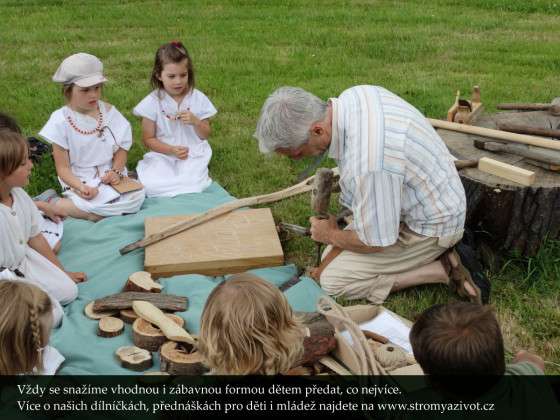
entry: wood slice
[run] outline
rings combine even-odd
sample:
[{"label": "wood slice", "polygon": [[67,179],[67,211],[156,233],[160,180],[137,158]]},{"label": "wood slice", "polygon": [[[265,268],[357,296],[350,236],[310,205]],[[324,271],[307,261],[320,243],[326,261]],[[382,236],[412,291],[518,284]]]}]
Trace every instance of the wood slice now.
[{"label": "wood slice", "polygon": [[153,293],[133,292],[124,292],[116,294],[107,296],[103,298],[94,301],[93,309],[96,311],[128,309],[132,307],[132,302],[136,300],[149,302],[160,309],[172,312],[182,312],[187,310],[187,297],[168,294]]},{"label": "wood slice", "polygon": [[128,309],[126,309],[120,310],[119,315],[122,320],[126,323],[131,324],[137,319],[138,319],[138,315],[136,314],[132,308]]},{"label": "wood slice", "polygon": [[[151,351],[158,351],[161,345],[168,340],[160,329],[155,325],[141,318],[137,318],[134,322],[132,327],[133,331],[133,340],[135,345],[141,348]],[[182,328],[184,324],[184,319],[174,314],[165,315]]]},{"label": "wood slice", "polygon": [[119,347],[116,352],[116,355],[120,362],[122,367],[136,371],[142,371],[152,367],[153,363],[152,356],[150,352],[144,349],[139,348],[134,346],[125,346],[123,347]]},{"label": "wood slice", "polygon": [[179,343],[168,341],[161,346],[160,351],[160,366],[161,370],[167,372],[172,375],[200,375],[208,371],[207,367],[204,364],[204,358],[197,350],[193,351],[193,347],[185,343]]},{"label": "wood slice", "polygon": [[[488,140],[487,138],[439,129],[438,132],[454,156],[459,159],[478,159],[482,157],[488,157],[535,172],[536,180],[532,186],[526,187],[493,175],[484,173],[475,168],[461,169],[460,174],[467,196],[467,213],[466,226],[477,232],[486,232],[478,239],[483,239],[494,249],[501,251],[516,251],[526,256],[535,256],[545,238],[556,239],[560,238],[560,174],[529,164],[526,158],[507,153],[481,150],[474,147],[474,140]],[[560,117],[551,115],[545,111],[505,112],[489,115],[481,115],[475,125],[496,129],[499,123],[528,125],[538,127],[557,129],[560,125]]]},{"label": "wood slice", "polygon": [[123,291],[133,291],[140,292],[157,293],[161,293],[163,286],[152,279],[151,274],[145,271],[140,271],[134,273],[130,275],[127,282],[124,287]]},{"label": "wood slice", "polygon": [[94,305],[94,301],[92,301],[85,306],[84,311],[85,315],[89,318],[91,319],[98,320],[105,317],[117,315],[119,311],[115,310],[99,311],[94,311],[93,307]]},{"label": "wood slice", "polygon": [[117,336],[121,334],[124,330],[124,323],[121,319],[113,317],[106,317],[99,320],[98,331],[98,336],[104,337],[108,338]]}]

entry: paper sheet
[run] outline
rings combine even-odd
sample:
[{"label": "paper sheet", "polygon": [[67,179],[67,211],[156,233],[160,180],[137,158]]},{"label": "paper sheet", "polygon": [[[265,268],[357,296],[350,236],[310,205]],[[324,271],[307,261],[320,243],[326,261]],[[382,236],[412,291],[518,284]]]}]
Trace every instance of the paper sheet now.
[{"label": "paper sheet", "polygon": [[[390,342],[401,347],[408,353],[413,354],[409,339],[410,328],[404,324],[401,320],[392,315],[387,311],[383,310],[381,313],[371,320],[359,324],[361,329],[377,333],[389,339]],[[348,331],[344,331],[342,335],[351,345],[353,341]]]}]

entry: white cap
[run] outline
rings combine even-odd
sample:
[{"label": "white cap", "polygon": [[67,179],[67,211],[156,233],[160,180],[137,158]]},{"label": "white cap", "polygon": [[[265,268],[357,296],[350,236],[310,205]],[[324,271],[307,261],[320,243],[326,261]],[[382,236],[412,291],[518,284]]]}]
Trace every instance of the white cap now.
[{"label": "white cap", "polygon": [[90,54],[84,53],[77,53],[66,58],[59,66],[52,79],[53,81],[65,84],[75,84],[80,87],[89,87],[108,81],[103,75],[103,64],[98,58]]}]

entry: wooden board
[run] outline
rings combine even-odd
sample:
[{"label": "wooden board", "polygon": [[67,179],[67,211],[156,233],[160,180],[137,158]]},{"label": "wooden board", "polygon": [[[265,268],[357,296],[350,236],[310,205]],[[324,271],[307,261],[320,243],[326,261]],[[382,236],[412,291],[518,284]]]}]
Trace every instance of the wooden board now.
[{"label": "wooden board", "polygon": [[[209,275],[221,275],[241,272],[251,269],[284,264],[284,256],[271,212],[268,208],[235,211],[149,246],[145,249],[145,270],[151,273],[154,278],[169,277],[174,275],[195,273]],[[174,224],[195,216],[152,217],[145,219],[145,235],[154,234]]]}]

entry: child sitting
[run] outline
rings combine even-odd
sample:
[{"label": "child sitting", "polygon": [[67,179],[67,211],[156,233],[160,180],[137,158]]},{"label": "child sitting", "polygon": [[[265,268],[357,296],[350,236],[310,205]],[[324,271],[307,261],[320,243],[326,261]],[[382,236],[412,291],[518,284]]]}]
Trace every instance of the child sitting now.
[{"label": "child sitting", "polygon": [[48,346],[49,338],[53,323],[53,316],[51,300],[45,292],[30,283],[1,280],[0,286],[0,375],[34,374],[53,374],[64,359],[57,350],[52,347]]},{"label": "child sitting", "polygon": [[273,285],[250,273],[243,273],[234,276],[217,286],[210,294],[203,310],[199,340],[199,348],[212,372],[220,375],[241,374],[264,374],[268,375],[285,374],[299,360],[303,353],[304,329],[294,317],[291,309],[284,295]]},{"label": "child sitting", "polygon": [[[42,212],[43,218],[41,225],[41,232],[55,253],[59,253],[63,231],[61,222],[65,215],[58,212],[53,206],[54,200],[58,200],[58,195],[55,190],[49,189],[33,199],[38,209]],[[5,129],[13,131],[19,134],[22,134],[21,130],[15,119],[5,113],[0,113],[0,130]]]},{"label": "child sitting", "polygon": [[150,150],[137,165],[138,180],[145,186],[147,197],[161,196],[172,197],[179,194],[200,192],[212,184],[207,171],[212,152],[207,140],[211,132],[209,119],[218,112],[208,98],[200,91],[194,88],[195,79],[192,61],[183,43],[175,41],[161,46],[156,53],[151,79],[154,90],[134,108],[134,115],[142,117],[143,143]]},{"label": "child sitting", "polygon": [[77,296],[78,291],[75,283],[85,281],[85,273],[66,272],[40,231],[42,218],[34,203],[23,189],[28,183],[32,165],[29,159],[26,141],[19,133],[0,129],[0,238],[0,278],[17,280],[21,279],[37,285],[49,294],[55,307],[55,326],[60,323],[63,313],[61,306],[72,302]]},{"label": "child sitting", "polygon": [[119,195],[111,186],[117,185],[127,173],[126,165],[128,152],[132,144],[132,133],[130,124],[115,107],[100,100],[103,83],[107,80],[103,74],[103,65],[97,57],[84,53],[79,53],[66,58],[61,64],[53,77],[53,81],[63,83],[63,92],[68,104],[54,112],[39,134],[53,145],[53,155],[58,176],[66,198],[55,202],[55,208],[71,217],[96,221],[107,216],[135,213],[140,209],[145,197],[144,190],[137,190]]}]

